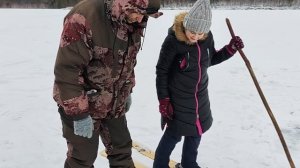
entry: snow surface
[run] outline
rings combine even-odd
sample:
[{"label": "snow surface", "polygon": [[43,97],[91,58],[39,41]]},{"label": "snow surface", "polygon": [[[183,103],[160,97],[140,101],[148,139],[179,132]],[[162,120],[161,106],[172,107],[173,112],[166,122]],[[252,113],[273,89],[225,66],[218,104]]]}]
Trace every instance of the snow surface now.
[{"label": "snow surface", "polygon": [[[62,137],[61,124],[55,103],[52,98],[53,68],[63,23],[63,18],[69,10],[63,9],[0,9],[0,77],[0,93],[1,97],[0,106],[0,168],[52,168],[63,167],[66,151],[66,143]],[[299,51],[300,27],[300,10],[213,10],[213,21],[212,30],[214,34],[216,48],[222,48],[231,38],[225,22],[225,17],[229,17],[236,34],[241,36],[245,44],[244,52],[250,61],[257,78],[282,131],[296,166],[300,166],[300,85],[300,60]],[[241,57],[237,54],[233,58],[219,65],[209,69],[210,81],[209,90],[214,121],[212,128],[203,136],[199,150],[198,161],[202,167],[217,168],[288,168],[289,164],[278,136],[258,94],[248,71]],[[127,116],[129,126],[133,140],[140,142],[154,150],[158,143],[162,134],[155,86],[155,67],[158,57],[161,44],[175,16],[180,10],[165,10],[163,16],[158,19],[150,19],[143,48],[138,57],[138,63],[136,69],[137,86],[133,90],[133,103],[130,111]],[[94,166],[99,168],[108,167],[107,160],[99,155]],[[176,160],[180,161],[182,143],[179,143],[171,157]],[[134,152],[133,157],[151,167],[152,161]],[[99,150],[104,149],[101,144]]]}]

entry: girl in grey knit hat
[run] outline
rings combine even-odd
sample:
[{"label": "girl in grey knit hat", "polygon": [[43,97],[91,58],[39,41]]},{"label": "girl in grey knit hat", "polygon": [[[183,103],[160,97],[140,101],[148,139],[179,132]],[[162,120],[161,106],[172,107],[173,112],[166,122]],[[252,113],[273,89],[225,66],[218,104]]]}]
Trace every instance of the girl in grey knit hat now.
[{"label": "girl in grey knit hat", "polygon": [[210,29],[212,16],[209,0],[198,0],[189,11],[178,14],[175,18],[174,23],[169,30],[166,38],[162,45],[156,69],[156,82],[157,94],[159,101],[159,110],[161,114],[161,126],[162,130],[167,126],[156,150],[153,168],[165,168],[169,167],[170,156],[177,143],[184,137],[181,162],[177,167],[190,168],[199,168],[197,160],[198,149],[202,135],[211,127],[213,120],[210,107],[210,103],[208,93],[208,75],[207,71],[210,66],[216,65],[232,57],[238,49],[242,49],[244,46],[242,40],[237,36],[231,39],[228,45],[217,51],[215,48],[213,35]]}]

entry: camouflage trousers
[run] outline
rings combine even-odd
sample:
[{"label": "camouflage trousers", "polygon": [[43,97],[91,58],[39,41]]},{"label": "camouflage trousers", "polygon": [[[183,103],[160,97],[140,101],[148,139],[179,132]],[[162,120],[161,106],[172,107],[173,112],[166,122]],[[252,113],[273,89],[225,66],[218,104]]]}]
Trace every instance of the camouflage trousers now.
[{"label": "camouflage trousers", "polygon": [[94,163],[97,157],[98,153],[99,141],[99,137],[100,137],[107,151],[110,168],[134,168],[134,164],[131,155],[132,153],[131,149],[132,145],[132,141],[130,135],[127,125],[126,117],[124,116],[119,118],[98,120],[94,123],[95,127],[92,138],[87,138],[75,135],[73,127],[73,119],[65,114],[62,108],[59,108],[59,112],[61,117],[62,122],[62,126],[63,136],[66,140],[68,149],[67,153],[67,157],[65,161],[64,168],[94,168]]}]

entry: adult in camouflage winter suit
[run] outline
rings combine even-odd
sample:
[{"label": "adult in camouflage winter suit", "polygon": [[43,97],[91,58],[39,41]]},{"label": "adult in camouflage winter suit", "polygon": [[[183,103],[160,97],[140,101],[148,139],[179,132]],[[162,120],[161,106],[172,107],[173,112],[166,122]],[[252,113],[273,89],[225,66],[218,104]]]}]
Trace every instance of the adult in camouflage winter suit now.
[{"label": "adult in camouflage winter suit", "polygon": [[158,18],[162,13],[158,11],[160,4],[160,0],[83,0],[76,5],[67,15],[64,20],[64,25],[55,65],[55,79],[53,93],[54,98],[58,105],[63,127],[63,135],[67,142],[68,147],[67,158],[65,162],[65,168],[91,168],[97,156],[99,141],[99,134],[106,149],[108,156],[110,167],[127,168],[135,167],[131,157],[131,148],[132,142],[126,121],[125,112],[128,111],[131,101],[130,94],[135,83],[134,68],[136,64],[136,57],[141,45],[141,38],[149,16]]}]

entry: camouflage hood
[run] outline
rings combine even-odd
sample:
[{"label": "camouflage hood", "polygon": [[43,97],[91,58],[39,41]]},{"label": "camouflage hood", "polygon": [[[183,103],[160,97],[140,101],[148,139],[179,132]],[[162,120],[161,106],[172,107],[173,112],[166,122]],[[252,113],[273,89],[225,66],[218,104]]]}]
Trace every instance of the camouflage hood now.
[{"label": "camouflage hood", "polygon": [[146,16],[150,16],[156,18],[157,18],[162,15],[162,13],[158,11],[160,7],[160,0],[111,0],[105,0],[105,2],[107,6],[107,13],[110,18],[111,16],[112,21],[123,23],[126,21],[126,16],[130,14],[131,13],[138,13],[142,14]]}]

